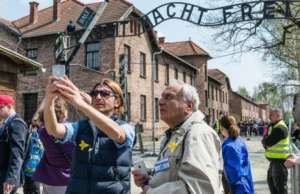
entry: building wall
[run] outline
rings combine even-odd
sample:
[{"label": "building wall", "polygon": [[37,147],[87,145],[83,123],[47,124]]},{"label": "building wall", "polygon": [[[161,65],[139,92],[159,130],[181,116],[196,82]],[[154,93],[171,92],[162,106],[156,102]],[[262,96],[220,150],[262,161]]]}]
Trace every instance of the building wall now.
[{"label": "building wall", "polygon": [[205,100],[206,102],[205,95],[205,91],[207,88],[207,73],[206,75],[207,69],[208,57],[206,56],[183,56],[185,57],[180,57],[191,64],[196,67],[199,71],[197,75],[197,79],[196,83],[197,89],[199,95],[200,101],[200,106],[199,108],[204,114],[205,110]]},{"label": "building wall", "polygon": [[262,112],[262,118],[264,118],[264,121],[268,121],[269,115],[269,105],[267,104],[260,104],[259,106],[263,109],[261,110],[265,110]]},{"label": "building wall", "polygon": [[259,114],[260,108],[258,105],[255,105],[244,98],[238,95],[233,92],[230,92],[230,112],[231,112],[239,117],[241,121],[243,121],[256,120],[260,118]]},{"label": "building wall", "polygon": [[251,118],[251,120],[255,119],[255,120],[259,118],[259,106],[255,105],[250,102],[246,100],[242,99],[242,116],[245,117],[246,120],[250,120]]},{"label": "building wall", "polygon": [[[1,33],[0,45],[9,49],[15,51],[18,43],[18,37],[17,37],[11,33],[8,29],[1,25],[0,26],[0,35]],[[23,52],[25,51],[21,49],[23,48],[18,49],[19,52]]]},{"label": "building wall", "polygon": [[266,112],[267,111],[263,108],[261,107],[258,109],[260,109],[259,113],[259,117],[264,121],[267,121]]},{"label": "building wall", "polygon": [[[70,78],[79,89],[84,91],[89,92],[95,84],[99,82],[104,78],[108,78],[113,79],[114,71],[116,80],[119,83],[119,56],[124,53],[124,45],[130,46],[131,50],[131,71],[127,75],[128,92],[130,93],[131,101],[130,113],[131,118],[130,123],[134,124],[139,121],[141,121],[140,117],[141,113],[140,96],[145,94],[146,98],[146,120],[141,122],[144,124],[144,131],[143,136],[150,137],[152,134],[153,123],[152,114],[153,109],[152,102],[151,88],[152,78],[152,55],[154,51],[152,47],[153,43],[149,39],[148,34],[141,34],[143,35],[123,38],[109,38],[97,41],[88,39],[87,43],[100,42],[99,58],[100,70],[94,70],[86,68],[86,44],[83,44],[74,58],[70,67]],[[18,98],[17,108],[18,112],[24,117],[24,94],[38,94],[38,105],[42,102],[45,94],[44,89],[47,83],[47,79],[52,73],[52,66],[56,63],[54,54],[57,35],[49,35],[47,36],[36,37],[23,39],[21,45],[24,50],[31,49],[38,49],[37,62],[41,63],[46,69],[46,73],[38,72],[34,75],[30,75],[22,73],[18,75],[18,87],[17,100]],[[159,81],[154,83],[155,87],[155,98],[159,98],[167,86],[165,83],[165,65],[169,63],[169,80],[174,79],[174,70],[176,67],[179,71],[179,79],[183,79],[182,72],[186,72],[187,78],[187,82],[190,83],[189,78],[189,74],[194,73],[193,69],[180,62],[167,54],[163,54],[159,56]],[[146,77],[140,77],[140,52],[146,54]],[[70,106],[69,109],[69,121],[75,121],[84,115]],[[156,126],[157,136],[161,136],[168,127],[165,123],[161,121],[155,122]],[[71,45],[75,45],[75,38],[73,38]],[[108,72],[107,75],[103,73]]]},{"label": "building wall", "polygon": [[[210,125],[213,125],[214,121],[219,118],[218,117],[218,113],[221,111],[226,115],[230,114],[229,107],[229,106],[228,86],[226,82],[225,87],[218,82],[210,78],[208,78],[208,86],[206,91],[204,92],[207,92],[206,102],[207,100],[205,114],[207,116],[207,120]],[[222,90],[222,86],[224,87]],[[220,96],[221,94],[221,98],[220,100]],[[213,90],[211,89],[214,88]],[[213,95],[214,97],[211,96]]]},{"label": "building wall", "polygon": [[230,98],[229,105],[230,113],[241,121],[243,120],[242,113],[242,102],[241,98],[232,92],[230,90],[229,95],[229,100]]}]

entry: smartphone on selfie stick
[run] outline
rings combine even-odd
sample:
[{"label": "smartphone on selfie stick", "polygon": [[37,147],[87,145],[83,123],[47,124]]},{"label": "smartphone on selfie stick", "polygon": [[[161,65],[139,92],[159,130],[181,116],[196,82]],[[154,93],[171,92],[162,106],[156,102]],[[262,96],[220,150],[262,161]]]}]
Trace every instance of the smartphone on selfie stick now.
[{"label": "smartphone on selfie stick", "polygon": [[52,70],[52,75],[59,78],[63,78],[65,74],[65,65],[53,65]]},{"label": "smartphone on selfie stick", "polygon": [[133,163],[134,169],[139,171],[141,174],[146,176],[147,179],[148,177],[148,172],[146,167],[144,161],[140,160],[141,161],[137,161]]}]

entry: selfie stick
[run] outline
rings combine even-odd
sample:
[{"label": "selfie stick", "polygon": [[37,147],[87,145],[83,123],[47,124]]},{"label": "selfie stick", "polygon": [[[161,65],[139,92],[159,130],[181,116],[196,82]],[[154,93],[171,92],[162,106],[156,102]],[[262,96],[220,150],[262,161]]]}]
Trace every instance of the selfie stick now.
[{"label": "selfie stick", "polygon": [[109,1],[110,0],[104,0],[104,1],[101,5],[93,19],[84,33],[80,39],[76,46],[72,52],[65,65],[66,69],[66,76],[70,77],[69,76],[70,68],[70,64],[74,57],[77,53],[81,46],[85,41],[94,27],[96,23],[102,14],[106,7]]}]

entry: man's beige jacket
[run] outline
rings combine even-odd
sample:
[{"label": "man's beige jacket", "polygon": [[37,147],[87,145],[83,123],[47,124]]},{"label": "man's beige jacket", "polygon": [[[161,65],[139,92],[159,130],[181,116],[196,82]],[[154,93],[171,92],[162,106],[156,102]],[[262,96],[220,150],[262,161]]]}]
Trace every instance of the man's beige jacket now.
[{"label": "man's beige jacket", "polygon": [[[169,142],[161,151],[158,161],[168,158],[169,162],[169,170],[159,172],[154,174],[150,182],[150,187],[153,187],[146,193],[155,194],[220,194],[222,189],[221,179],[221,175],[223,168],[223,163],[221,153],[221,143],[217,134],[214,130],[203,121],[204,116],[200,111],[196,111],[190,116],[178,130],[173,133]],[[164,138],[161,145],[165,144],[166,139]]]}]

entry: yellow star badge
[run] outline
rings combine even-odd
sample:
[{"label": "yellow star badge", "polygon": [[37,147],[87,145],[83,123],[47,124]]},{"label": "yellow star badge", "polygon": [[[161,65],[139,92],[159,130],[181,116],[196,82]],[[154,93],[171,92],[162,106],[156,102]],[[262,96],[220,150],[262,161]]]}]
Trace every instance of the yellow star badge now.
[{"label": "yellow star badge", "polygon": [[178,145],[178,144],[174,142],[170,142],[168,145],[168,146],[171,151],[172,154],[174,151]]},{"label": "yellow star badge", "polygon": [[81,142],[79,145],[80,148],[81,146],[81,150],[83,150],[88,147],[89,147],[89,144],[85,143],[82,139]]}]

